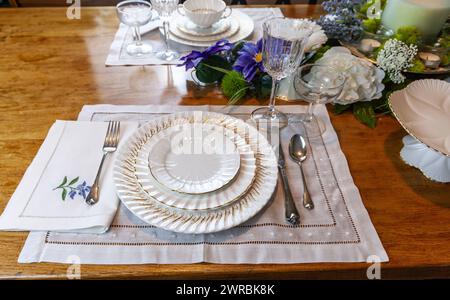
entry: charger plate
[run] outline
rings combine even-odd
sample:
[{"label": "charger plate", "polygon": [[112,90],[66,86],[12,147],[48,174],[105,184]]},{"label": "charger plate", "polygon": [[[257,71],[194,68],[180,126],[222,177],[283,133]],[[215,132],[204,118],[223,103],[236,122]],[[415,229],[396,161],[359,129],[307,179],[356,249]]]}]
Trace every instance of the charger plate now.
[{"label": "charger plate", "polygon": [[[210,209],[215,209],[223,206],[228,205],[237,200],[248,190],[254,180],[256,168],[256,160],[255,155],[251,148],[242,137],[230,130],[216,125],[208,124],[211,126],[223,128],[224,134],[233,141],[237,148],[240,156],[240,168],[235,178],[227,185],[213,192],[195,195],[175,192],[169,189],[156,180],[153,176],[148,165],[148,158],[154,146],[153,138],[143,145],[137,156],[136,166],[135,164],[137,178],[143,189],[147,194],[163,204],[181,209],[199,210]],[[162,133],[174,127],[170,127],[166,130],[160,131]]]},{"label": "charger plate", "polygon": [[[145,124],[134,133],[120,150],[116,159],[114,169],[114,181],[119,198],[130,211],[146,223],[171,231],[195,234],[221,231],[238,225],[246,221],[258,213],[271,199],[277,183],[277,163],[274,151],[266,138],[253,127],[240,120],[227,115],[208,112],[181,112],[162,117]],[[256,170],[254,180],[245,194],[239,199],[228,205],[214,209],[200,210],[179,209],[162,203],[146,193],[138,179],[135,168],[140,150],[147,141],[156,133],[166,128],[179,124],[193,123],[196,122],[212,124],[224,127],[234,132],[244,139],[256,155]]]}]

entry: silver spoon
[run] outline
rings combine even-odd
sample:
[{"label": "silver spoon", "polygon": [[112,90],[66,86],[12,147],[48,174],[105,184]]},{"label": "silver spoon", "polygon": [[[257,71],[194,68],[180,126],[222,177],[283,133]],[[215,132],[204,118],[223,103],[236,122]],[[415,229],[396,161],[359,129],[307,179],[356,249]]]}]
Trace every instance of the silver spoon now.
[{"label": "silver spoon", "polygon": [[289,152],[291,157],[299,166],[301,170],[303,185],[303,206],[310,210],[314,208],[314,204],[311,198],[307,187],[305,178],[304,173],[302,167],[302,162],[306,160],[307,156],[307,150],[306,143],[303,137],[298,134],[292,135],[289,145]]}]

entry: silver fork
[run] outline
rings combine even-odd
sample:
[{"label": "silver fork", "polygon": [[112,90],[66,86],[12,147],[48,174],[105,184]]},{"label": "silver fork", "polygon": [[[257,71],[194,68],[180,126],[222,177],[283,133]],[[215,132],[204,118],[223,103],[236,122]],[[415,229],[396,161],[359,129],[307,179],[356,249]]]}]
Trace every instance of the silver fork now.
[{"label": "silver fork", "polygon": [[120,122],[116,121],[110,121],[108,125],[107,131],[103,147],[103,155],[96,177],[94,182],[86,199],[86,203],[90,205],[96,204],[99,200],[99,179],[104,161],[108,153],[116,151],[119,140],[120,134]]}]

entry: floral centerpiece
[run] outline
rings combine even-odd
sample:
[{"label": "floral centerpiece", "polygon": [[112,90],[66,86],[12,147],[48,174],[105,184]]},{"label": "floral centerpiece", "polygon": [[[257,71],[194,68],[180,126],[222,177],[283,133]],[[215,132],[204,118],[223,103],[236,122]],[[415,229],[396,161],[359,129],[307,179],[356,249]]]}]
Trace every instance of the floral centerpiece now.
[{"label": "floral centerpiece", "polygon": [[[381,24],[381,11],[388,0],[330,0],[321,3],[327,14],[315,21],[303,19],[304,24],[313,32],[304,52],[310,52],[308,64],[313,62],[332,66],[346,74],[347,79],[343,92],[334,102],[334,112],[339,114],[350,109],[357,119],[370,127],[376,127],[377,116],[391,113],[387,101],[391,93],[406,86],[411,80],[405,76],[405,71],[421,72],[426,68],[419,55],[420,32],[415,27],[402,27],[388,36],[381,32],[384,30]],[[235,104],[247,97],[255,97],[261,101],[268,98],[271,90],[272,79],[264,70],[261,40],[256,43],[245,41],[232,44],[225,40],[221,40],[204,51],[193,51],[180,59],[187,70],[192,70],[193,76],[203,84],[218,83],[225,96],[229,99],[229,104]],[[373,64],[366,59],[355,57],[348,49],[340,47],[340,41],[351,43],[359,41],[371,34],[384,37],[373,51]],[[441,46],[448,49],[450,45],[450,30],[444,28],[443,33],[438,41]],[[443,57],[442,63],[446,64],[450,59],[448,55]]]}]

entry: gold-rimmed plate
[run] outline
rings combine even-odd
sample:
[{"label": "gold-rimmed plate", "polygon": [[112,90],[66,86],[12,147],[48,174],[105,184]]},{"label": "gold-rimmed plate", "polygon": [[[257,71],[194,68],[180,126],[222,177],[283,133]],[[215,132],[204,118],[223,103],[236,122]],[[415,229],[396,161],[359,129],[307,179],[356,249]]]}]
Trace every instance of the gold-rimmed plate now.
[{"label": "gold-rimmed plate", "polygon": [[[148,142],[143,145],[137,156],[138,158],[135,165],[137,178],[143,189],[147,194],[161,203],[174,208],[193,210],[200,210],[215,209],[226,206],[239,199],[249,188],[254,180],[256,169],[256,158],[254,153],[251,148],[242,137],[227,129],[223,129],[225,135],[233,141],[239,151],[240,159],[240,168],[235,178],[228,184],[213,192],[200,194],[193,194],[179,193],[168,188],[155,179],[148,165],[148,158],[155,145],[152,137]],[[218,125],[209,125],[220,128]]]},{"label": "gold-rimmed plate", "polygon": [[450,83],[441,80],[429,79],[415,81],[411,83],[404,89],[395,92],[390,95],[388,102],[391,110],[401,125],[408,133],[419,141],[431,148],[447,156],[450,156]]},{"label": "gold-rimmed plate", "polygon": [[[130,211],[145,222],[152,225],[168,230],[186,233],[204,233],[220,231],[239,225],[255,215],[269,202],[275,189],[277,181],[277,163],[274,151],[266,138],[253,127],[243,121],[227,115],[207,112],[184,112],[162,117],[145,124],[134,133],[120,151],[115,162],[114,179],[119,198]],[[234,132],[244,139],[256,156],[256,168],[254,180],[248,190],[237,200],[228,205],[211,210],[189,210],[175,208],[164,204],[149,195],[142,187],[137,176],[135,168],[139,151],[151,136],[161,128],[167,128],[174,125],[187,122],[191,123],[199,119],[204,123],[213,124],[224,127]]]}]

